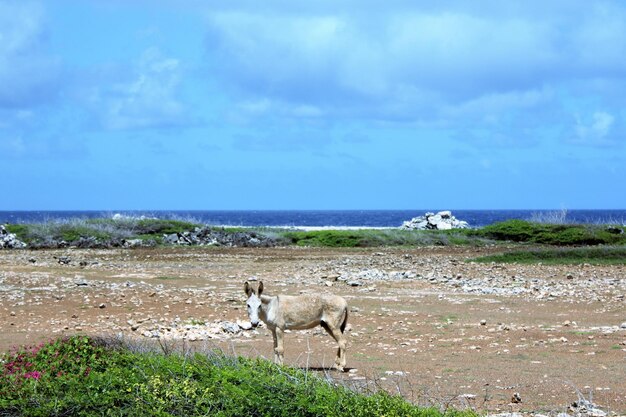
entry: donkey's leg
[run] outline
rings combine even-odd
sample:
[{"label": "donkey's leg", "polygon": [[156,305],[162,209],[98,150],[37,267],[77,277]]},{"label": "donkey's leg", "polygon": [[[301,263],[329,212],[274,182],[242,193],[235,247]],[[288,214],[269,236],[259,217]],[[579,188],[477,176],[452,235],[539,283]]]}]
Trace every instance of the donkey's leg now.
[{"label": "donkey's leg", "polygon": [[341,371],[343,371],[346,365],[346,352],[345,354],[346,346],[346,340],[344,335],[340,329],[324,321],[323,320],[320,324],[337,342],[339,346],[335,363],[335,368]]},{"label": "donkey's leg", "polygon": [[272,330],[274,342],[274,357],[275,363],[282,365],[284,357],[284,331],[278,327]]}]

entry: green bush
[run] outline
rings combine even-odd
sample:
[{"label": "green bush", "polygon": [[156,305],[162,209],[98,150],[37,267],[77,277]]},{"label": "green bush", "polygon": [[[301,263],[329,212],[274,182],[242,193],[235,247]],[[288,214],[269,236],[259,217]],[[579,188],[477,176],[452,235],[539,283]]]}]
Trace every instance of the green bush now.
[{"label": "green bush", "polygon": [[299,246],[335,247],[352,247],[365,246],[363,236],[356,231],[332,230],[324,230],[320,231],[298,232],[291,232],[285,233],[285,237],[290,240],[290,242]]},{"label": "green bush", "polygon": [[68,242],[73,242],[79,240],[82,236],[83,238],[94,237],[100,240],[106,240],[111,238],[110,234],[103,231],[86,226],[80,225],[67,224],[63,224],[58,227],[56,233],[52,236],[55,238],[59,238]]},{"label": "green bush", "polygon": [[175,220],[149,219],[142,219],[137,222],[135,232],[138,234],[165,234],[180,233],[193,230],[201,225],[185,221]]},{"label": "green bush", "polygon": [[407,230],[388,229],[329,230],[311,231],[291,231],[282,233],[283,240],[289,244],[294,244],[300,246],[325,247],[369,247],[447,245],[453,244],[460,245],[481,245],[485,242],[482,237],[469,235],[461,230],[436,231],[426,230]]},{"label": "green bush", "polygon": [[[4,355],[3,373],[0,377],[0,415],[40,416],[109,415],[144,416],[198,416],[202,415],[227,416],[345,416],[355,417],[376,416],[411,416],[438,417],[444,414],[433,408],[421,408],[407,402],[400,397],[381,392],[370,395],[360,394],[304,371],[275,365],[265,360],[228,357],[220,353],[185,355],[175,354],[137,353],[125,348],[104,348],[86,337],[76,337],[53,342],[35,349],[29,348]],[[444,415],[463,417],[476,415],[469,411],[448,410]]]},{"label": "green bush", "polygon": [[482,236],[486,238],[501,241],[523,242],[562,246],[612,244],[626,244],[626,239],[625,227],[617,226],[588,225],[572,224],[567,225],[536,223],[520,220],[509,220],[469,231],[470,235]]},{"label": "green bush", "polygon": [[28,231],[28,226],[24,224],[7,224],[5,228],[7,232],[12,233],[16,235],[18,239],[23,240],[24,240],[25,237]]},{"label": "green bush", "polygon": [[160,242],[163,234],[178,233],[192,230],[200,225],[194,223],[176,220],[144,219],[122,219],[118,220],[108,219],[72,219],[65,221],[60,221],[30,224],[14,224],[7,225],[7,230],[11,233],[15,233],[19,239],[29,244],[40,244],[61,240],[72,243],[82,238],[96,238],[99,242],[104,243],[122,239],[139,238],[145,240],[153,240]]},{"label": "green bush", "polygon": [[546,249],[548,248],[514,251],[471,259],[472,261],[481,262],[518,263],[532,263],[559,264],[626,264],[626,247],[616,247],[595,246],[591,247],[567,248]]},{"label": "green bush", "polygon": [[477,235],[496,240],[505,240],[517,242],[524,242],[529,241],[536,232],[539,225],[521,220],[511,220],[509,221],[501,222],[486,226],[481,229],[477,229],[473,232]]}]

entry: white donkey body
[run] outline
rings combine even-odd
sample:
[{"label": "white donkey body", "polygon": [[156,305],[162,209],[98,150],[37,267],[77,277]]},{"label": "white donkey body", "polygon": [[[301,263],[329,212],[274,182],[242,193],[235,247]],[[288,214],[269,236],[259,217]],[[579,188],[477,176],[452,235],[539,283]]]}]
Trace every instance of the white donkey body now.
[{"label": "white donkey body", "polygon": [[263,284],[261,281],[255,289],[249,282],[245,282],[244,287],[245,292],[248,297],[247,304],[248,314],[252,325],[256,327],[261,319],[265,323],[273,334],[275,359],[277,363],[282,364],[284,356],[284,330],[291,329],[295,330],[312,328],[320,325],[336,340],[339,346],[335,363],[335,367],[342,371],[346,363],[346,341],[344,333],[347,322],[348,311],[347,302],[342,297],[328,294],[317,294],[294,296],[283,295],[269,296],[263,294]]}]

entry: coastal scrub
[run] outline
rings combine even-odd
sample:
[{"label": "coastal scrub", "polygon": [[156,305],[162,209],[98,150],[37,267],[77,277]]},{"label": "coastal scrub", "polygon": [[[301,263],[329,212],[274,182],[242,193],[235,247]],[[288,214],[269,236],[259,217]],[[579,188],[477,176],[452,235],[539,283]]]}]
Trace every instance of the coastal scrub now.
[{"label": "coastal scrub", "polygon": [[262,416],[403,416],[438,417],[446,416],[473,417],[475,412],[448,409],[443,413],[434,408],[422,408],[409,403],[400,397],[379,391],[369,395],[361,394],[302,370],[279,366],[265,360],[230,357],[218,352],[187,354],[164,354],[150,351],[138,352],[117,344],[106,346],[107,341],[75,336],[34,347],[24,348],[4,355],[0,377],[0,414],[30,416],[57,415],[103,415],[114,409],[119,415],[190,416],[210,415],[227,416],[257,415]]}]

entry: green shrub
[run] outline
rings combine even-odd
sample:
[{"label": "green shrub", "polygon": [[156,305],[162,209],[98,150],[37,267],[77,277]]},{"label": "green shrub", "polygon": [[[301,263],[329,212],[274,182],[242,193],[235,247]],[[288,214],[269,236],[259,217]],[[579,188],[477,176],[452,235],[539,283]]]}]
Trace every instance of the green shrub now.
[{"label": "green shrub", "polygon": [[362,235],[355,231],[333,230],[323,230],[319,231],[299,232],[289,232],[284,235],[294,244],[301,246],[337,247],[351,247],[364,246]]},{"label": "green shrub", "polygon": [[518,251],[514,251],[472,259],[472,261],[481,262],[520,263],[568,264],[626,264],[626,247],[617,247],[595,246],[593,247],[542,249],[537,249]]},{"label": "green shrub", "polygon": [[[0,415],[43,416],[60,415],[195,416],[205,415],[226,416],[347,416],[354,417],[377,416],[410,416],[439,417],[443,414],[434,408],[421,408],[381,391],[370,395],[360,394],[305,371],[279,366],[264,360],[228,357],[220,353],[187,355],[175,354],[137,353],[125,348],[104,348],[83,336],[53,342],[35,349],[25,349],[4,356],[4,372],[0,377]],[[450,410],[443,415],[474,417],[474,412]],[[35,377],[24,372],[28,369],[37,368],[41,374]],[[62,368],[67,371],[56,377],[51,367]],[[18,373],[6,369],[20,369]],[[16,367],[7,364],[21,363]]]},{"label": "green shrub", "polygon": [[476,229],[475,234],[496,240],[504,240],[518,242],[524,242],[529,241],[537,230],[537,225],[523,220],[508,220],[510,221],[501,222],[486,226],[481,229]]},{"label": "green shrub", "polygon": [[282,233],[283,240],[288,244],[294,244],[300,246],[325,247],[369,247],[447,245],[453,244],[464,245],[482,245],[484,241],[483,237],[470,235],[461,230],[436,231],[432,230],[414,230],[390,229],[329,230],[311,231],[291,231]]},{"label": "green shrub", "polygon": [[147,219],[138,220],[135,232],[138,234],[165,234],[180,233],[193,230],[201,225],[185,221],[175,220]]},{"label": "green shrub", "polygon": [[7,232],[12,233],[16,235],[18,239],[23,240],[24,240],[27,234],[28,230],[28,226],[24,224],[7,224],[5,228]]},{"label": "green shrub", "polygon": [[42,244],[61,240],[72,243],[82,238],[92,237],[103,243],[124,239],[138,238],[145,240],[153,240],[158,243],[162,241],[162,234],[178,233],[190,231],[200,225],[186,221],[172,220],[148,219],[122,219],[118,220],[108,219],[69,219],[71,220],[29,224],[7,225],[7,231],[16,234],[19,239],[29,244]]},{"label": "green shrub", "polygon": [[470,231],[470,234],[484,237],[492,240],[534,243],[563,246],[611,244],[622,244],[626,243],[625,227],[613,226],[569,224],[570,225],[536,223],[520,220],[509,220]]},{"label": "green shrub", "polygon": [[84,238],[91,237],[95,237],[96,239],[105,240],[109,239],[111,235],[105,232],[96,229],[81,225],[64,224],[59,226],[54,236],[53,237],[62,239],[68,242],[73,242],[78,240],[82,237]]}]

